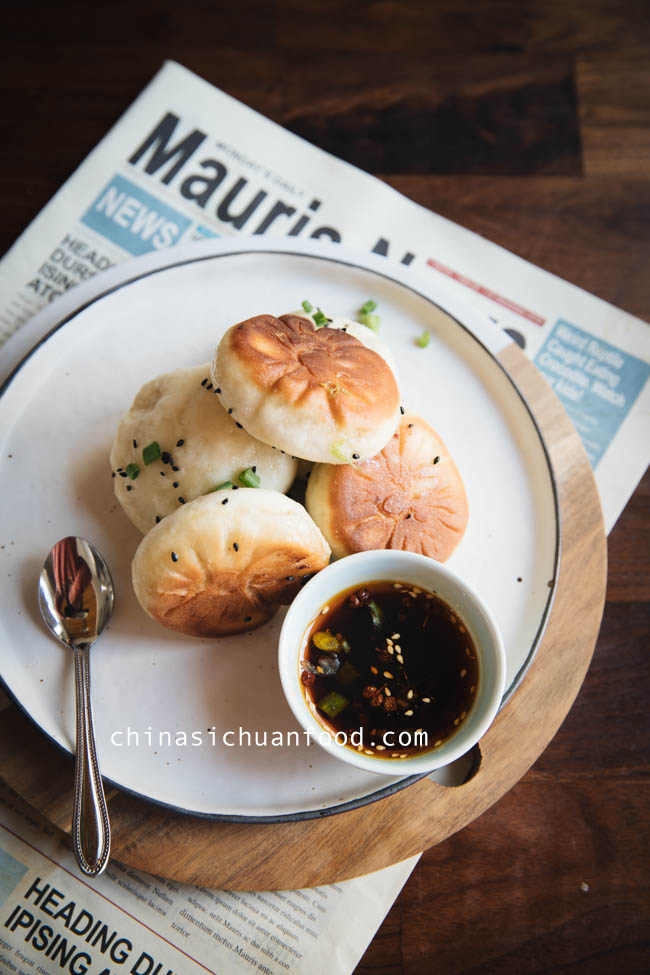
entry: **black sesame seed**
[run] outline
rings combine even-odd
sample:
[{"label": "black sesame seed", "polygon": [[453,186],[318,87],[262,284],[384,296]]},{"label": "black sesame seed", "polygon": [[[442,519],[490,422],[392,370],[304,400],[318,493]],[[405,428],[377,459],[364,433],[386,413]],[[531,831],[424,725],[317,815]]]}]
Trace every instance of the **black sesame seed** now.
[{"label": "black sesame seed", "polygon": [[233,548],[236,553],[239,549],[238,543],[236,542],[233,543]]},{"label": "black sesame seed", "polygon": [[224,505],[228,503],[228,498],[226,498],[221,501],[222,505]]},{"label": "black sesame seed", "polygon": [[248,622],[252,620],[252,618],[251,616],[247,616],[244,618],[244,622]]},{"label": "black sesame seed", "polygon": [[232,488],[233,491],[239,489],[239,486],[237,485],[233,485]]},{"label": "black sesame seed", "polygon": [[166,476],[166,472],[162,471],[160,471],[160,476],[166,477],[164,476]]},{"label": "black sesame seed", "polygon": [[115,472],[112,472],[111,476],[113,477],[111,478],[115,478],[116,474]]},{"label": "black sesame seed", "polygon": [[172,551],[171,554],[171,558],[173,562],[177,562],[178,560],[178,554]]},{"label": "black sesame seed", "polygon": [[244,429],[243,428],[242,424],[237,421],[234,422],[236,422],[236,426],[240,429]]},{"label": "black sesame seed", "polygon": [[227,411],[230,416],[233,412],[233,409],[231,408],[230,407]]},{"label": "black sesame seed", "polygon": [[176,447],[182,447],[185,443],[184,439],[179,439],[176,444]]},{"label": "black sesame seed", "polygon": [[127,491],[131,491],[132,489],[132,485],[127,485],[126,488]]},{"label": "black sesame seed", "polygon": [[436,456],[433,460],[433,461],[434,466],[436,464],[440,461],[440,456]]},{"label": "black sesame seed", "polygon": [[342,327],[341,331],[346,332],[347,332],[347,327]]},{"label": "black sesame seed", "polygon": [[138,440],[134,439],[132,441],[133,448],[137,448],[137,441]]},{"label": "black sesame seed", "polygon": [[406,516],[406,518],[407,520],[411,518],[411,513],[408,513]]},{"label": "black sesame seed", "polygon": [[257,469],[256,465],[253,465],[251,469],[252,469],[253,473],[256,473]]},{"label": "black sesame seed", "polygon": [[357,453],[353,453],[352,457],[354,460],[358,460],[360,457],[361,456]]},{"label": "black sesame seed", "polygon": [[217,394],[221,394],[221,389],[220,387],[216,387],[215,389],[215,393]]},{"label": "black sesame seed", "polygon": [[409,423],[408,426],[409,429],[413,428],[414,424],[413,423]]},{"label": "black sesame seed", "polygon": [[156,524],[160,522],[161,520],[161,516],[157,515],[156,516],[155,520]]},{"label": "black sesame seed", "polygon": [[184,504],[185,503],[185,499],[181,496],[180,497],[179,495],[178,500],[180,504]]},{"label": "black sesame seed", "polygon": [[521,583],[523,581],[522,578],[523,577],[518,577],[517,580],[518,583]]},{"label": "black sesame seed", "polygon": [[179,484],[180,483],[176,481],[172,483],[174,488],[178,488]]},{"label": "black sesame seed", "polygon": [[172,465],[172,471],[177,472],[181,469],[178,466],[174,465]]},{"label": "black sesame seed", "polygon": [[171,456],[169,452],[166,451],[161,453],[161,459],[164,464],[169,464],[171,459]]},{"label": "black sesame seed", "polygon": [[201,381],[201,386],[205,387],[208,381],[208,377],[204,378],[202,382]]},{"label": "black sesame seed", "polygon": [[127,476],[126,472],[122,471],[119,471],[119,473],[120,477],[124,478],[128,477]]},{"label": "black sesame seed", "polygon": [[205,387],[208,391],[212,389],[212,383],[207,383],[209,384]]},{"label": "black sesame seed", "polygon": [[400,412],[403,416],[405,414],[405,410],[403,406],[400,406]]}]

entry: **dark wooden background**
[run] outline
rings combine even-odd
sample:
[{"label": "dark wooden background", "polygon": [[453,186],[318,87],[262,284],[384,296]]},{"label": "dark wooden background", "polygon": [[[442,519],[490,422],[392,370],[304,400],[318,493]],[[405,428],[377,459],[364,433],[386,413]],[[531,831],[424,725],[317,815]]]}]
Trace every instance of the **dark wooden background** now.
[{"label": "dark wooden background", "polygon": [[[3,8],[0,36],[2,156],[0,179],[0,253],[8,247],[169,56],[178,60],[227,92],[317,145],[382,178],[407,196],[639,316],[650,320],[650,2],[646,0],[408,0],[404,2],[361,0],[249,0],[177,2],[24,1]],[[631,975],[650,971],[650,721],[648,707],[650,644],[650,478],[647,474],[610,537],[608,596],[600,639],[583,691],[555,740],[521,782],[482,818],[423,857],[358,967],[356,975]]]}]

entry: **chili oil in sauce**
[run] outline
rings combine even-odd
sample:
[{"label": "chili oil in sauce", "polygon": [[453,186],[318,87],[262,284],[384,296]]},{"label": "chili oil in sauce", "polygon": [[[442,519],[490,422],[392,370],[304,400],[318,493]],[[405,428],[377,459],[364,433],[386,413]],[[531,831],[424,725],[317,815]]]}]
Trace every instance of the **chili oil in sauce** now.
[{"label": "chili oil in sauce", "polygon": [[452,736],[468,715],[475,698],[479,680],[477,654],[472,638],[452,608],[435,594],[406,583],[390,581],[374,581],[336,595],[311,627],[300,662],[301,680],[306,697],[314,704],[320,721],[333,736],[342,731],[347,735],[346,746],[376,757],[400,759],[434,749]]}]

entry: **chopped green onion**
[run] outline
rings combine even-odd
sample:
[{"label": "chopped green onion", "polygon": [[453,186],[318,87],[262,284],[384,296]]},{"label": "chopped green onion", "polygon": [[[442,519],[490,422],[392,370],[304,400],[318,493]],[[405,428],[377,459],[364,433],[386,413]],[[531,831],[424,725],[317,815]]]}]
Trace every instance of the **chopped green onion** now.
[{"label": "chopped green onion", "polygon": [[143,449],[143,461],[146,466],[161,458],[161,449],[159,444],[157,441],[153,441]]},{"label": "chopped green onion", "polygon": [[330,453],[341,463],[348,463],[350,457],[342,450],[342,445],[345,441],[337,441],[331,445],[330,449]]},{"label": "chopped green onion", "polygon": [[229,480],[218,485],[211,489],[212,490],[208,493],[212,493],[224,489],[230,489],[233,487],[233,483]]},{"label": "chopped green onion", "polygon": [[129,463],[126,467],[126,472],[128,476],[131,480],[135,480],[138,476],[140,472],[140,469],[138,465],[134,463]]},{"label": "chopped green onion", "polygon": [[251,468],[247,468],[240,473],[238,479],[243,486],[251,488],[259,488],[261,483],[259,475]]},{"label": "chopped green onion", "polygon": [[431,337],[431,332],[426,329],[416,341],[416,344],[421,348],[425,348],[429,344]]},{"label": "chopped green onion", "polygon": [[336,653],[340,648],[340,642],[334,635],[325,631],[319,631],[312,638],[314,645],[320,650]]},{"label": "chopped green onion", "polygon": [[361,312],[358,318],[359,322],[373,331],[378,333],[380,324],[380,315],[365,313]]},{"label": "chopped green onion", "polygon": [[361,314],[368,314],[374,311],[377,308],[377,304],[374,300],[368,299],[361,308],[360,311]]},{"label": "chopped green onion", "polygon": [[318,310],[312,314],[312,318],[314,322],[317,327],[322,327],[327,325],[328,321],[327,317],[319,307]]},{"label": "chopped green onion", "polygon": [[378,629],[383,625],[383,612],[376,602],[370,600],[367,604],[368,609],[370,610],[373,626]]},{"label": "chopped green onion", "polygon": [[338,716],[349,704],[349,700],[339,693],[335,691],[331,691],[317,703],[317,707],[329,717],[334,718]]},{"label": "chopped green onion", "polygon": [[313,311],[313,307],[309,301],[305,300],[304,299],[301,304],[304,311],[309,314]]},{"label": "chopped green onion", "polygon": [[346,659],[337,674],[337,681],[344,687],[349,687],[355,683],[361,676],[359,670]]}]

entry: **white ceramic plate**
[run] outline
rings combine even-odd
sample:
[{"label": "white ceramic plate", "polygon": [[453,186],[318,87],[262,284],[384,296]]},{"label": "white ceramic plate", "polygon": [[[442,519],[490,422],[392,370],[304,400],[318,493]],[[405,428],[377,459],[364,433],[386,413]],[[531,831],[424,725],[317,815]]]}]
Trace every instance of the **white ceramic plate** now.
[{"label": "white ceramic plate", "polygon": [[[255,733],[299,730],[280,689],[276,657],[281,615],[256,632],[216,641],[184,638],[163,629],[143,614],[130,584],[130,562],[140,537],[114,501],[108,456],[117,422],[142,384],[160,372],[207,360],[228,325],[261,312],[284,313],[307,299],[331,313],[351,316],[370,296],[378,302],[383,336],[396,356],[404,405],[431,421],[452,452],[466,485],[470,512],[468,532],[447,564],[478,591],[500,624],[508,659],[507,697],[531,660],[549,612],[558,557],[559,533],[555,488],[546,452],[528,408],[494,357],[510,340],[478,312],[446,293],[441,286],[376,256],[353,254],[335,245],[210,241],[126,263],[66,295],[27,327],[48,335],[13,374],[0,399],[0,476],[4,490],[0,518],[0,606],[1,676],[9,693],[53,740],[71,752],[75,744],[73,662],[45,631],[37,611],[36,588],[40,566],[53,543],[69,533],[87,537],[97,545],[110,566],[117,589],[114,619],[92,653],[93,695],[98,745],[104,775],[119,787],[185,811],[222,818],[289,819],[322,815],[378,798],[414,780],[366,773],[338,762],[317,745],[255,746]],[[252,745],[223,745],[224,731],[250,731]],[[414,341],[426,328],[432,337],[428,347],[420,350]],[[202,738],[202,745],[192,743],[192,731]]]}]

